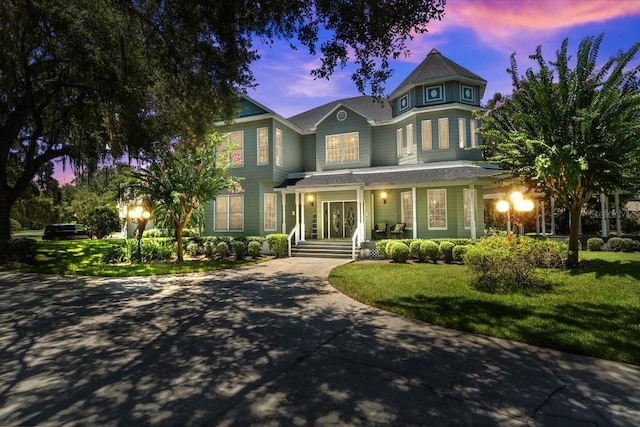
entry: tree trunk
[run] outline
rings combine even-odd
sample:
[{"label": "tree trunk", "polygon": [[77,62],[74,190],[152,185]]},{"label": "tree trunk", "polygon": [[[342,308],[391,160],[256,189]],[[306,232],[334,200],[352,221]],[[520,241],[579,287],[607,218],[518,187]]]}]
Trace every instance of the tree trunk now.
[{"label": "tree trunk", "polygon": [[13,201],[6,192],[0,192],[0,240],[7,240],[11,239],[10,214],[13,203]]},{"label": "tree trunk", "polygon": [[176,236],[176,242],[177,260],[178,264],[183,262],[183,226],[180,224],[176,224],[176,228],[175,232]]},{"label": "tree trunk", "polygon": [[580,215],[582,206],[577,204],[570,207],[570,226],[569,247],[566,265],[569,268],[577,268],[579,264],[578,254],[581,247],[580,236]]}]

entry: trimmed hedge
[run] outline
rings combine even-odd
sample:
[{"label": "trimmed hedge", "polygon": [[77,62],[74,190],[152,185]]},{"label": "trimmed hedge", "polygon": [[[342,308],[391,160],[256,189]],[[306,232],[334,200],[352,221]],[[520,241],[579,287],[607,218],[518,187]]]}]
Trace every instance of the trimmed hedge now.
[{"label": "trimmed hedge", "polygon": [[592,237],[587,240],[587,249],[590,251],[601,251],[603,248],[604,244],[604,240],[600,238],[596,237]]},{"label": "trimmed hedge", "polygon": [[288,251],[288,235],[284,234],[276,233],[274,234],[270,234],[266,236],[266,240],[271,250],[277,258],[283,257],[287,255]]},{"label": "trimmed hedge", "polygon": [[394,262],[401,263],[405,263],[409,259],[410,253],[410,249],[405,243],[401,242],[390,243],[389,251],[392,258]]}]

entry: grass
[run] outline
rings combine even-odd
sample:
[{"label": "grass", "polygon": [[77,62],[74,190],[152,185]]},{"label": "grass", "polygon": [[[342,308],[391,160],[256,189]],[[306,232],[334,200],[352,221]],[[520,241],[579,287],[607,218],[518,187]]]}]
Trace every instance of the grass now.
[{"label": "grass", "polygon": [[38,241],[38,252],[35,265],[22,267],[19,271],[48,274],[99,276],[118,277],[143,276],[203,272],[254,264],[261,261],[252,260],[234,261],[185,260],[182,264],[171,261],[163,262],[133,263],[121,264],[102,264],[101,259],[103,254],[109,247],[123,244],[123,239],[107,239],[103,240]]},{"label": "grass", "polygon": [[549,292],[504,294],[488,294],[472,290],[469,277],[464,266],[439,264],[395,264],[388,262],[357,262],[338,267],[330,275],[330,283],[344,293],[361,302],[426,322],[465,331],[514,340],[553,349],[640,365],[640,254],[601,252],[581,252],[581,265],[579,269],[547,272],[547,276],[553,285]]}]

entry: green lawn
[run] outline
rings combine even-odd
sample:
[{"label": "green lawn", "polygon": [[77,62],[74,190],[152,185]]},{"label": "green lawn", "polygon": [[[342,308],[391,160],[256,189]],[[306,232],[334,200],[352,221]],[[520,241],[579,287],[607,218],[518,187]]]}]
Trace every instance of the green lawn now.
[{"label": "green lawn", "polygon": [[103,254],[110,246],[123,244],[123,239],[106,239],[103,240],[38,241],[38,253],[35,265],[21,268],[22,272],[34,272],[48,274],[102,276],[120,277],[201,272],[252,264],[260,261],[251,260],[247,259],[241,262],[225,261],[193,260],[187,260],[183,263],[169,262],[154,262],[135,264],[102,264],[101,259]]},{"label": "green lawn", "polygon": [[331,284],[346,294],[364,303],[427,322],[466,331],[515,340],[549,348],[640,365],[640,254],[601,252],[582,252],[580,269],[548,272],[548,277],[553,283],[552,291],[539,293],[487,294],[470,289],[468,275],[464,266],[439,264],[394,264],[387,261],[375,262],[356,262],[336,268],[330,275]]}]

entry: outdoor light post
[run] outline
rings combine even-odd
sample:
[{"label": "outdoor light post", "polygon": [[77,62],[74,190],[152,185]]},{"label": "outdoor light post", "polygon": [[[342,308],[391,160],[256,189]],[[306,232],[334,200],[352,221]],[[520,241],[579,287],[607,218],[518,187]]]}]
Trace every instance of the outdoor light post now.
[{"label": "outdoor light post", "polygon": [[134,236],[136,237],[137,241],[137,247],[136,262],[142,262],[141,246],[141,242],[144,230],[149,219],[152,214],[142,205],[136,205],[128,209],[128,216],[132,222],[136,223],[137,225]]},{"label": "outdoor light post", "polygon": [[[507,214],[507,235],[511,234],[511,216],[510,212],[512,207],[518,212],[531,212],[534,208],[534,202],[529,199],[525,199],[521,192],[515,191],[509,195],[509,200],[501,200],[496,203],[496,208],[499,212]],[[524,233],[524,228],[522,222],[519,225],[519,233],[523,235]]]}]

